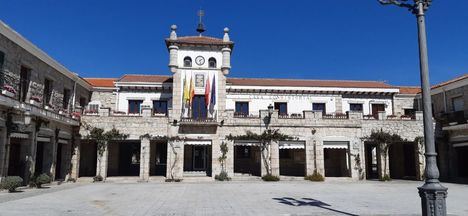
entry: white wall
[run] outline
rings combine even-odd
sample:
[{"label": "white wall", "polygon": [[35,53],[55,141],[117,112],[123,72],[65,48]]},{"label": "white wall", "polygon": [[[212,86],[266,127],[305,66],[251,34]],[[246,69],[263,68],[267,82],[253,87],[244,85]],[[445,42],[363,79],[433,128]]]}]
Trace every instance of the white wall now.
[{"label": "white wall", "polygon": [[[332,114],[336,112],[336,99],[337,95],[313,95],[303,94],[299,95],[293,94],[269,95],[261,94],[227,93],[226,108],[235,110],[235,102],[249,102],[249,113],[253,115],[258,115],[260,110],[266,110],[269,104],[274,104],[274,102],[288,102],[288,114],[297,113],[301,113],[307,110],[312,110],[312,103],[326,103],[326,110],[328,114]],[[393,114],[392,105],[392,99],[388,98],[342,98],[342,108],[344,113],[350,110],[350,103],[359,103],[363,104],[363,109],[364,115],[371,114],[371,104],[385,104],[386,106],[385,110],[389,116]]]},{"label": "white wall", "polygon": [[[191,69],[208,69],[208,61],[211,57],[215,58],[217,62],[216,69],[221,69],[222,59],[222,53],[219,49],[219,51],[214,50],[202,50],[204,49],[196,50],[186,50],[182,48],[178,51],[178,57],[177,59],[179,68],[181,69],[184,68],[184,58],[187,56],[191,57],[192,61],[192,65]],[[195,60],[197,56],[201,56],[205,58],[205,62],[204,64],[200,66],[196,64]]]},{"label": "white wall", "polygon": [[226,109],[231,109],[235,110],[235,102],[240,101],[249,102],[249,113],[254,115],[258,115],[260,110],[267,110],[270,104],[274,105],[275,102],[287,102],[288,114],[297,113],[302,114],[306,110],[312,110],[312,103],[325,103],[326,107],[327,113],[332,113],[336,112],[336,100],[334,95],[311,95],[303,94],[299,95],[295,94],[268,95],[262,94],[244,94],[228,93],[226,101]]},{"label": "white wall", "polygon": [[363,114],[366,115],[371,114],[372,110],[371,105],[374,104],[385,104],[385,110],[388,116],[393,114],[393,108],[392,110],[393,104],[392,99],[386,98],[343,98],[342,101],[343,111],[345,112],[350,110],[350,104],[357,103],[363,104]]},{"label": "white wall", "polygon": [[126,112],[128,112],[128,100],[143,100],[143,105],[148,105],[152,107],[153,101],[154,100],[167,100],[168,102],[168,108],[170,109],[172,106],[172,95],[171,93],[149,92],[120,92],[116,94],[118,95],[118,101],[116,104],[117,108],[116,106],[115,110]]}]

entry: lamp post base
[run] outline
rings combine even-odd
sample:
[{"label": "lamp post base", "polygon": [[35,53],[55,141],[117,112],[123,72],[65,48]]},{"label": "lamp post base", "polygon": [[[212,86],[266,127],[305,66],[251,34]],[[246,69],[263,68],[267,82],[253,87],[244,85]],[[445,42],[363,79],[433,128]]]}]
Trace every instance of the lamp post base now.
[{"label": "lamp post base", "polygon": [[447,188],[443,187],[439,182],[426,182],[422,187],[418,187],[420,198],[421,196],[422,212],[422,216],[445,216],[447,211],[446,210],[446,206]]}]

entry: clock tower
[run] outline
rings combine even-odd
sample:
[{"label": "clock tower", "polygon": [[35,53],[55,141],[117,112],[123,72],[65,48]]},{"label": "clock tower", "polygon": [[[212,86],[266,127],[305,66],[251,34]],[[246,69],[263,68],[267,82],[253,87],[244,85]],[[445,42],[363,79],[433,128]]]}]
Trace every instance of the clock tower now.
[{"label": "clock tower", "polygon": [[216,122],[217,116],[225,110],[226,81],[226,77],[229,73],[231,68],[230,61],[231,53],[234,44],[229,37],[229,29],[225,27],[223,38],[209,37],[201,34],[205,31],[204,26],[200,21],[197,30],[199,34],[195,36],[188,36],[178,37],[176,32],[178,27],[172,24],[170,37],[165,40],[170,55],[169,66],[170,70],[173,74],[172,115],[173,120],[210,121]]}]

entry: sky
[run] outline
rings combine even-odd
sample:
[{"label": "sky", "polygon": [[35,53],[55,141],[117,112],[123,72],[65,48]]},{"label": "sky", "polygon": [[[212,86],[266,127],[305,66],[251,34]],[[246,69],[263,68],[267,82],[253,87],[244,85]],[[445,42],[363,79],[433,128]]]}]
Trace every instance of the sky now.
[{"label": "sky", "polygon": [[[224,27],[229,27],[231,40],[235,42],[232,59],[231,77],[352,80],[370,80],[385,81],[391,84],[408,86],[419,85],[419,62],[416,19],[408,10],[391,6],[382,6],[375,0],[338,0],[334,1],[302,0],[277,1],[273,0],[238,0],[234,1],[204,0],[86,0],[73,1],[53,0],[0,0],[0,19],[69,69],[83,77],[119,77],[124,74],[149,74],[170,75],[168,67],[168,52],[163,39],[169,36],[171,24],[177,24],[179,36],[196,35],[197,11],[202,7],[205,11],[204,23],[207,29],[206,36],[222,37]],[[433,4],[427,14],[427,20],[430,78],[432,85],[468,73],[468,0],[433,0]]]}]

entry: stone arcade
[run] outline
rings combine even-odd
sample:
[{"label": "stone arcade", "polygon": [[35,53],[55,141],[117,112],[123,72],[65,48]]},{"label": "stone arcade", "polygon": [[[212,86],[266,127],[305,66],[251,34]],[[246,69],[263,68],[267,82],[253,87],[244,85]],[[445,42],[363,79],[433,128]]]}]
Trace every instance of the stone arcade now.
[{"label": "stone arcade", "polygon": [[[423,135],[422,114],[417,108],[415,88],[399,87],[375,81],[304,80],[231,78],[231,54],[235,46],[229,35],[229,29],[224,29],[224,37],[218,38],[201,35],[178,37],[176,26],[172,26],[169,38],[165,40],[169,54],[169,67],[171,75],[124,75],[119,78],[92,78],[82,79],[62,66],[10,28],[1,22],[0,53],[1,84],[4,90],[0,97],[1,122],[0,127],[0,176],[19,175],[27,178],[34,173],[42,172],[51,173],[57,180],[78,179],[100,175],[105,179],[133,176],[145,182],[159,177],[179,179],[189,178],[212,179],[221,172],[221,164],[218,159],[221,155],[220,145],[225,142],[228,147],[225,169],[230,177],[239,178],[266,175],[266,170],[261,157],[261,151],[257,140],[227,140],[227,135],[242,135],[249,131],[260,134],[267,129],[278,129],[281,133],[296,137],[295,141],[281,141],[272,143],[270,151],[272,174],[285,178],[309,175],[316,171],[327,177],[344,177],[356,179],[368,179],[382,177],[384,166],[376,145],[364,142],[361,138],[367,136],[374,130],[382,130],[397,134],[409,141],[396,144],[390,149],[387,168],[392,178],[421,179],[424,163],[421,147],[412,140]],[[98,154],[96,142],[82,139],[89,133],[79,123],[109,131],[114,128],[130,136],[126,140],[109,142],[102,155]]]}]

